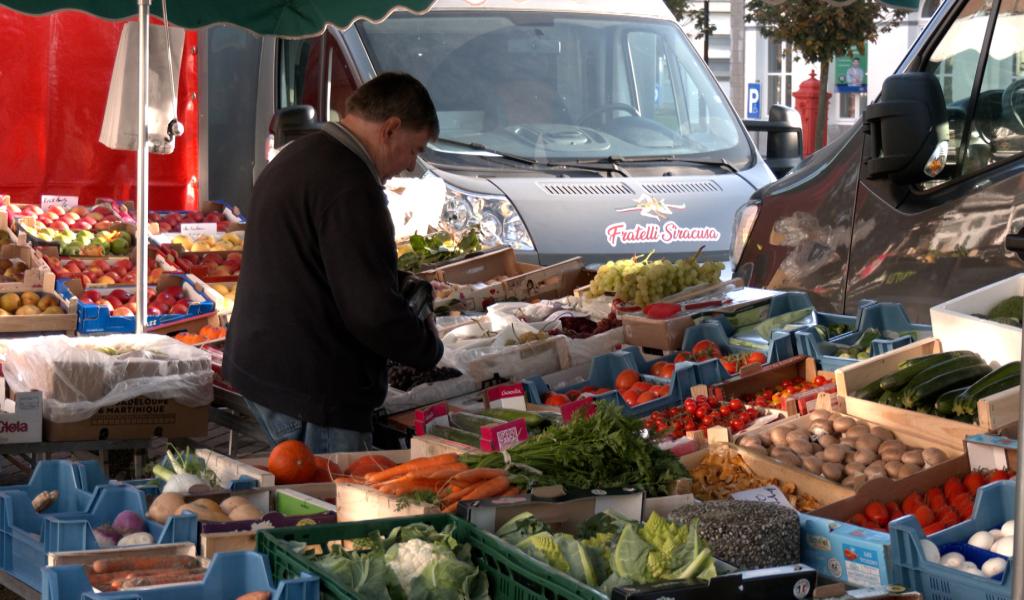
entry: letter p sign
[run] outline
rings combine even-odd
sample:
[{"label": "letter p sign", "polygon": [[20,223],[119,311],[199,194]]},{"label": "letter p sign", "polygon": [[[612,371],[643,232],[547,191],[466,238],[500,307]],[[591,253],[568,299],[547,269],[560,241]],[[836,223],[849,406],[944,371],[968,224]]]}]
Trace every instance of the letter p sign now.
[{"label": "letter p sign", "polygon": [[759,119],[761,115],[761,83],[747,83],[746,106],[746,119]]}]

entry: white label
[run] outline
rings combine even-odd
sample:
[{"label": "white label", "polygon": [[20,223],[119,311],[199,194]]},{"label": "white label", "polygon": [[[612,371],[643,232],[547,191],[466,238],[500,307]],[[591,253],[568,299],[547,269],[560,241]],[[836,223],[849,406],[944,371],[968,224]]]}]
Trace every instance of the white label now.
[{"label": "white label", "polygon": [[40,204],[43,209],[52,206],[60,206],[67,209],[78,205],[78,196],[73,196],[42,195]]},{"label": "white label", "polygon": [[742,491],[731,494],[731,497],[736,500],[762,502],[786,507],[795,510],[788,501],[784,493],[777,486],[771,485],[765,487]]},{"label": "white label", "polygon": [[497,403],[499,407],[504,409],[525,411],[527,410],[525,397],[522,395],[517,395],[499,399]]},{"label": "white label", "polygon": [[180,226],[181,233],[187,235],[194,235],[217,234],[217,223],[200,222],[198,223],[181,223]]}]

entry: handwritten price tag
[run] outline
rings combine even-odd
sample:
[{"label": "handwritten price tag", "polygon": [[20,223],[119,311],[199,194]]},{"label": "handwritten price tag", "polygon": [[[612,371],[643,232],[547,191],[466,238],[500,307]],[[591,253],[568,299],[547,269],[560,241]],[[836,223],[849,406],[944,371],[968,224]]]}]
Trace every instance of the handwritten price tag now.
[{"label": "handwritten price tag", "polygon": [[43,209],[54,206],[60,206],[67,209],[78,205],[78,196],[43,195],[42,194],[40,204]]},{"label": "handwritten price tag", "polygon": [[776,486],[770,485],[765,487],[742,491],[733,493],[731,497],[736,500],[762,502],[781,506],[795,510],[788,501],[784,493]]},{"label": "handwritten price tag", "polygon": [[215,223],[199,222],[201,223],[181,223],[180,228],[183,235],[196,235],[217,234],[217,224]]},{"label": "handwritten price tag", "polygon": [[481,449],[487,451],[501,451],[512,447],[526,440],[528,436],[526,424],[524,419],[517,419],[506,423],[481,427]]},{"label": "handwritten price tag", "polygon": [[591,397],[586,397],[578,400],[566,403],[560,406],[563,422],[568,423],[578,416],[584,418],[588,418],[595,412],[596,408]]}]

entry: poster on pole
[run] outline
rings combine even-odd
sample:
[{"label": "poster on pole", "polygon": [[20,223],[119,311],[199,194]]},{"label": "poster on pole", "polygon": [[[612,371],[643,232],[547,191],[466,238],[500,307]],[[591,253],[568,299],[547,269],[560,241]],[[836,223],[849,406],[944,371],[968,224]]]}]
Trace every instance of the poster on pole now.
[{"label": "poster on pole", "polygon": [[836,93],[867,93],[867,70],[868,66],[866,52],[862,52],[854,45],[849,50],[847,54],[837,56],[835,60],[835,77]]}]

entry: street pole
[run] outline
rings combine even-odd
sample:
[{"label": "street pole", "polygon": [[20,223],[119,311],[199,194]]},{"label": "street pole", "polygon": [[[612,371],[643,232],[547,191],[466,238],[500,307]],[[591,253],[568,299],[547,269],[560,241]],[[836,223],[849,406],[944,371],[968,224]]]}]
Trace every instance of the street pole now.
[{"label": "street pole", "polygon": [[703,31],[704,42],[703,55],[705,64],[708,64],[709,59],[710,29],[710,4],[709,0],[704,0],[704,33]]},{"label": "street pole", "polygon": [[136,195],[136,333],[144,333],[148,312],[148,184],[149,176],[147,114],[149,95],[149,34],[150,0],[138,0],[139,37],[138,86],[138,97]]},{"label": "street pole", "polygon": [[745,97],[745,31],[746,25],[744,19],[746,0],[731,0],[730,13],[730,100],[737,113],[744,115]]}]

